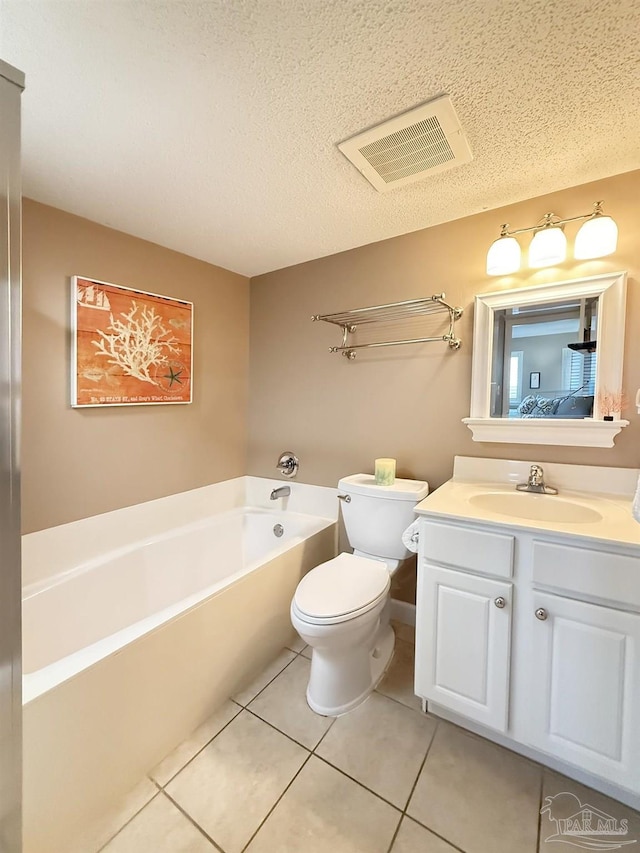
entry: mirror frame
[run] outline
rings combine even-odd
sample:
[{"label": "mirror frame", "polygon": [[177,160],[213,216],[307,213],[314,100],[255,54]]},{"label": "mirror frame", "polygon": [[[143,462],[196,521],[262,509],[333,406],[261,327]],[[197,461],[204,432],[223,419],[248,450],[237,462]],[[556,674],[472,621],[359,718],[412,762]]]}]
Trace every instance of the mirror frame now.
[{"label": "mirror frame", "polygon": [[[612,390],[622,390],[627,272],[623,271],[549,284],[482,294],[475,296],[475,306],[470,417],[462,420],[472,431],[474,441],[603,447],[612,447],[616,435],[630,422],[620,419],[620,412],[614,413],[614,421],[602,421],[597,396],[605,388]],[[555,419],[535,418],[515,419],[490,417],[490,395],[494,315],[496,311],[519,306],[530,306],[594,296],[599,297],[596,360],[596,382],[593,417],[581,419]]]}]

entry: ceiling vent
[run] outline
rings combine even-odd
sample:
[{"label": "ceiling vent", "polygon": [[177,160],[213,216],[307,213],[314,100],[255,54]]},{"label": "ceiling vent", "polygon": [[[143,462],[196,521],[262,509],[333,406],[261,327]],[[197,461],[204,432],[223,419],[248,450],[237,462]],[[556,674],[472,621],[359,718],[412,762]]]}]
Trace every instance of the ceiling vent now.
[{"label": "ceiling vent", "polygon": [[472,160],[472,154],[448,94],[444,95],[382,123],[339,144],[338,148],[379,192],[384,192],[422,179],[426,177],[455,167]]}]

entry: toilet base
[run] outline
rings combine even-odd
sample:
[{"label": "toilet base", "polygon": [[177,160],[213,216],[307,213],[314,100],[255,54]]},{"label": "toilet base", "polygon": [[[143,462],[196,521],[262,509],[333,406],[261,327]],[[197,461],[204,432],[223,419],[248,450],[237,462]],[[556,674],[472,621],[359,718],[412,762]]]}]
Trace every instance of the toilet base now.
[{"label": "toilet base", "polygon": [[[368,654],[370,678],[367,679],[367,685],[354,697],[338,705],[324,706],[315,701],[312,694],[313,676],[310,680],[306,694],[307,703],[315,713],[325,716],[341,716],[357,708],[374,690],[384,675],[391,661],[395,644],[395,634],[387,619],[383,619],[371,650]],[[313,659],[318,653],[315,649],[312,654],[312,668],[314,663]]]}]

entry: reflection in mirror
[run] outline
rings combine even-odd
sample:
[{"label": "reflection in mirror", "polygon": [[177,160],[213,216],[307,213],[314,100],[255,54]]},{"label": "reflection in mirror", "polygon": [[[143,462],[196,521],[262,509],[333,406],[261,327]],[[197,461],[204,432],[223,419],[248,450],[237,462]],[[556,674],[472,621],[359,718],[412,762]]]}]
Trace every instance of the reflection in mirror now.
[{"label": "reflection in mirror", "polygon": [[596,363],[598,296],[507,308],[493,311],[493,336],[491,377],[490,418],[585,418],[593,415],[596,381]]}]

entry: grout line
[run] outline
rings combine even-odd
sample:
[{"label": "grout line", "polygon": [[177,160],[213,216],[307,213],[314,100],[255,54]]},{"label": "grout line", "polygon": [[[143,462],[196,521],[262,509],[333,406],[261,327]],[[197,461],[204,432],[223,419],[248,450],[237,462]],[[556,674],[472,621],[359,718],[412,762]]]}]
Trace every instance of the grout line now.
[{"label": "grout line", "polygon": [[[419,821],[418,819],[408,814],[404,814],[403,817],[414,822],[427,831],[439,840],[440,840],[449,846],[456,853],[467,853],[463,849],[459,847],[453,842]],[[537,853],[537,851],[533,852]]]},{"label": "grout line", "polygon": [[[459,853],[466,853],[460,847],[425,824],[407,811],[421,775],[430,753],[438,731],[441,721],[439,718],[431,716],[435,723],[435,729],[419,771],[415,780],[403,811],[403,817],[413,821],[436,837],[444,842]],[[387,853],[391,853],[391,849]]]},{"label": "grout line", "polygon": [[403,809],[403,814],[406,814],[409,804],[414,793],[430,752],[438,731],[439,723],[436,719],[434,730],[423,759],[408,796],[407,800]]},{"label": "grout line", "polygon": [[317,755],[316,751],[323,741],[333,726],[336,722],[338,718],[335,717],[326,719],[332,719],[329,725],[314,748],[311,750],[312,754]]},{"label": "grout line", "polygon": [[189,814],[176,800],[172,798],[170,794],[163,790],[162,793],[176,808],[199,832],[202,835],[208,840],[219,853],[226,853],[214,840]]},{"label": "grout line", "polygon": [[[147,777],[162,790],[174,780],[187,766],[193,762],[195,758],[209,746],[241,713],[245,709],[234,702],[234,704],[239,707],[239,711],[212,737],[193,755],[163,784],[158,782],[150,776]],[[183,744],[179,744],[177,748]]]},{"label": "grout line", "polygon": [[286,647],[283,647],[283,651],[285,649],[293,653],[294,657],[283,666],[270,681],[266,684],[244,705],[236,700],[231,700],[245,709],[283,673],[285,669],[289,667],[297,658],[299,655]]},{"label": "grout line", "polygon": [[[330,724],[314,748],[310,750],[306,747],[302,747],[309,752],[303,763],[282,792],[274,804],[253,834],[243,849],[242,853],[247,849],[285,795],[303,769],[313,756],[320,758],[316,755],[315,751],[322,742],[335,722],[337,718],[333,718]],[[302,745],[274,726],[268,723],[272,728],[284,735],[297,744]],[[254,715],[263,722],[267,722]]]},{"label": "grout line", "polygon": [[312,753],[310,751],[309,753],[300,767],[282,792],[250,838],[246,845],[242,849],[241,853],[244,853],[252,842],[276,808],[303,769],[312,757]]},{"label": "grout line", "polygon": [[373,692],[398,704],[405,708],[406,708],[423,716],[427,716],[431,719],[436,719],[433,715],[423,712],[421,708],[417,708],[407,704],[401,700],[387,694],[383,692],[376,687]]},{"label": "grout line", "polygon": [[155,794],[137,811],[123,824],[118,829],[114,834],[110,836],[106,842],[96,850],[96,853],[100,853],[115,839],[117,835],[143,811],[158,795],[162,791],[157,790]]},{"label": "grout line", "polygon": [[403,812],[400,816],[400,819],[392,837],[389,847],[387,849],[387,853],[391,853],[399,832],[400,828],[402,824],[405,819],[405,815]]},{"label": "grout line", "polygon": [[408,797],[404,808],[402,811],[402,820],[397,829],[391,845],[387,853],[391,853],[394,844],[402,822],[405,818],[413,821],[433,835],[444,842],[459,853],[466,853],[462,849],[449,840],[421,822],[416,818],[407,812],[408,808],[429,755],[436,737],[440,722],[438,718],[430,716],[435,724],[434,732]]},{"label": "grout line", "polygon": [[277,727],[276,725],[261,717],[254,711],[249,708],[245,708],[244,710],[258,720],[276,731],[309,753],[313,753],[313,750]]},{"label": "grout line", "polygon": [[351,781],[355,783],[368,792],[385,803],[390,806],[401,814],[403,813],[401,807],[398,806],[360,781],[332,763],[321,755],[313,753],[315,756],[326,764],[340,773]]},{"label": "grout line", "polygon": [[[426,826],[417,819],[408,814],[404,814],[403,817],[414,822],[427,831],[439,840],[440,840],[450,847],[456,853],[468,853],[454,843],[431,828]],[[533,852],[537,853],[537,851]]]},{"label": "grout line", "polygon": [[[537,843],[536,848],[536,853],[540,851],[542,842],[541,838],[542,812],[542,806],[544,790],[544,770],[540,774],[540,789],[538,809]],[[546,846],[546,839],[545,844]]]}]

